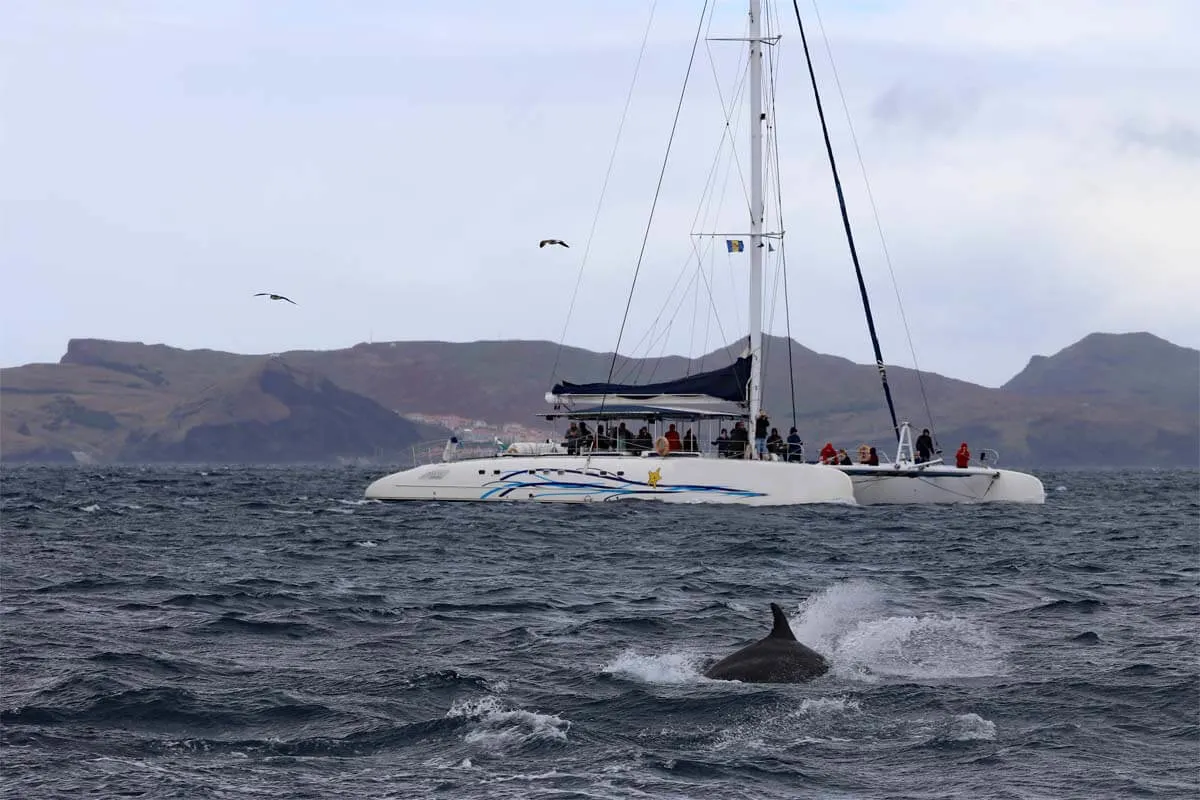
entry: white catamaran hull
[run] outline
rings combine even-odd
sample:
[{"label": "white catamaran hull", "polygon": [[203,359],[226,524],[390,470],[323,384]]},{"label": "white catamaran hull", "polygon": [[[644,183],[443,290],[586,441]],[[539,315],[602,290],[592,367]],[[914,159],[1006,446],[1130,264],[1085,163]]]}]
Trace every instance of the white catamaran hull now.
[{"label": "white catamaran hull", "polygon": [[851,477],[857,503],[861,505],[891,504],[978,503],[1008,502],[1012,503],[1041,504],[1045,502],[1045,489],[1040,479],[1026,473],[982,467],[959,468],[943,465],[920,466],[887,464],[878,466],[857,465],[835,467]]},{"label": "white catamaran hull", "polygon": [[833,467],[779,462],[687,457],[650,458],[628,455],[598,456],[546,455],[529,457],[503,456],[437,463],[409,469],[380,478],[366,488],[366,498],[390,501],[519,501],[581,503],[634,499],[681,503],[712,503],[758,505],[784,505],[826,503],[855,504],[854,488],[849,477]]}]

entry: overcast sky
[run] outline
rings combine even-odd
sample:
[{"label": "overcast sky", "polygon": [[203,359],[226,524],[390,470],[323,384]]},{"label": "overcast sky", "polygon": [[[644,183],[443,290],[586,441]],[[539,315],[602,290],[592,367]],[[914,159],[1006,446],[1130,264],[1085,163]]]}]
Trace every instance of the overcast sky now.
[{"label": "overcast sky", "polygon": [[[615,345],[701,7],[695,0],[495,0],[314,2],[8,0],[0,4],[0,266],[4,298],[0,365],[58,360],[70,337],[95,337],[259,353],[390,340],[550,339],[602,351]],[[823,0],[819,5],[922,368],[988,385],[1004,383],[1035,354],[1051,354],[1093,331],[1149,331],[1191,348],[1200,346],[1200,58],[1195,57],[1200,5],[1195,0]],[[737,43],[701,43],[621,348],[629,354],[698,353],[745,332],[744,256],[710,258],[716,312],[696,300],[692,224],[723,133],[723,98],[735,114]],[[790,2],[779,7],[776,115],[793,336],[806,346],[866,363],[873,360],[829,175]],[[887,362],[912,365],[906,334],[814,6],[802,1],[808,31]],[[745,29],[744,1],[722,0],[706,35],[739,36]],[[604,202],[597,208],[643,35],[649,36]],[[745,229],[735,165],[717,232]],[[566,314],[593,224],[595,228],[574,312]],[[781,301],[767,302],[770,328],[785,331]],[[286,293],[297,307],[251,297],[258,290]],[[573,247],[537,249],[543,237],[565,238]]]}]

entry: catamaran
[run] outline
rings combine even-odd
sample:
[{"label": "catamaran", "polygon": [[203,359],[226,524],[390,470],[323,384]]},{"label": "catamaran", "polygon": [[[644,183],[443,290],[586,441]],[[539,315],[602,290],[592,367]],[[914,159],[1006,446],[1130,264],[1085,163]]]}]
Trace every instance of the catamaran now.
[{"label": "catamaran", "polygon": [[[456,442],[449,442],[440,462],[421,465],[379,478],[368,486],[365,497],[383,500],[512,501],[580,503],[632,499],[679,503],[782,505],[856,502],[852,478],[833,466],[747,458],[721,458],[712,453],[674,449],[667,436],[655,436],[653,448],[637,450],[624,446],[604,448],[600,437],[568,447],[559,442],[515,443],[498,453],[486,457],[460,458]],[[763,138],[768,121],[763,102],[763,48],[779,38],[763,36],[760,0],[750,0],[748,36],[738,38],[749,47],[749,166],[750,180],[749,231],[729,240],[750,254],[748,345],[745,355],[726,367],[655,384],[620,384],[609,381],[587,384],[557,383],[550,394],[555,410],[546,416],[580,421],[641,420],[661,431],[666,427],[685,422],[755,420],[761,407],[762,363],[763,254],[769,237],[782,235],[765,231]]]}]

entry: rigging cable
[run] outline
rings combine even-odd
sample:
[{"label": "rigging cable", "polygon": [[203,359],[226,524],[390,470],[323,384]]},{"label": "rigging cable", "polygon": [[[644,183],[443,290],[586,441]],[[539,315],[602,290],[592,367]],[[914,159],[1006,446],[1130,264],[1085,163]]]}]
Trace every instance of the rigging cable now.
[{"label": "rigging cable", "polygon": [[594,236],[603,202],[613,170],[621,136],[628,114],[637,80],[653,21],[657,0],[652,0],[649,16],[626,99],[610,158],[588,237],[586,241],[577,278],[556,352],[550,378],[550,384],[555,380],[567,330],[582,281],[583,274]]},{"label": "rigging cable", "polygon": [[[634,272],[633,278],[612,358],[606,383],[610,383],[616,366],[620,344],[627,322],[638,278],[643,261],[656,207],[660,196],[671,149],[676,133],[688,82],[694,64],[696,52],[704,25],[704,21],[708,8],[708,0],[705,0],[689,58],[666,149],[651,206]],[[608,396],[606,392],[601,401],[600,410],[604,408]]]},{"label": "rigging cable", "polygon": [[[697,205],[697,209],[692,221],[692,230],[697,229],[697,222],[708,217],[715,194],[717,171],[721,164],[721,153],[725,141],[729,136],[729,112],[725,110],[725,106],[718,79],[717,92],[722,99],[721,103],[726,125],[705,182],[705,189]],[[643,344],[657,336],[656,331],[658,325],[671,302],[670,300],[688,268],[691,256],[685,262],[657,313],[655,318],[639,340],[631,349],[631,353],[643,353]],[[637,383],[642,381],[644,371],[648,366],[651,370],[651,377],[657,372],[657,364],[648,356],[626,366],[633,367],[632,377],[626,373],[628,382]],[[708,298],[723,339],[724,335],[710,281],[703,275]],[[703,256],[695,244],[695,234],[693,234],[692,251],[698,262],[702,262]],[[735,84],[733,98],[734,103],[741,95],[743,86]],[[717,209],[717,214],[723,205],[725,192],[723,189]],[[711,30],[713,13],[710,12],[706,33]],[[731,161],[727,171],[724,187],[728,182],[728,169],[732,167]],[[725,344],[722,348],[729,354],[729,345]]]},{"label": "rigging cable", "polygon": [[876,360],[895,435],[899,441],[900,430],[890,389],[887,379],[886,371],[871,311],[865,283],[856,250],[843,192],[837,170],[831,143],[820,98],[819,91],[799,10],[797,0],[792,0],[794,11],[800,34],[828,157],[839,202],[845,232],[855,270]]},{"label": "rigging cable", "polygon": [[880,239],[882,250],[892,281],[900,313],[926,413],[930,421],[935,448],[939,450],[937,443],[936,429],[923,379],[923,375],[919,367],[911,333],[904,308],[878,211],[873,195],[859,144],[850,115],[847,103],[831,48],[816,1],[813,0],[813,7],[829,59],[834,79],[841,101],[862,174],[869,202]]}]

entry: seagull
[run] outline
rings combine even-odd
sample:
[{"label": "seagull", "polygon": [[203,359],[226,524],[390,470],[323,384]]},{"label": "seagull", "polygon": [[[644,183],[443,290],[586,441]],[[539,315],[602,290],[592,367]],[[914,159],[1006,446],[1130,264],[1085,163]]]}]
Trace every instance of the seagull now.
[{"label": "seagull", "polygon": [[545,239],[540,241],[539,248],[542,248],[548,245],[560,245],[569,248],[569,245],[565,242],[561,240],[555,239]]},{"label": "seagull", "polygon": [[298,304],[289,298],[282,295],[265,292],[259,292],[253,296],[268,296],[272,300],[283,300],[293,304]]}]

